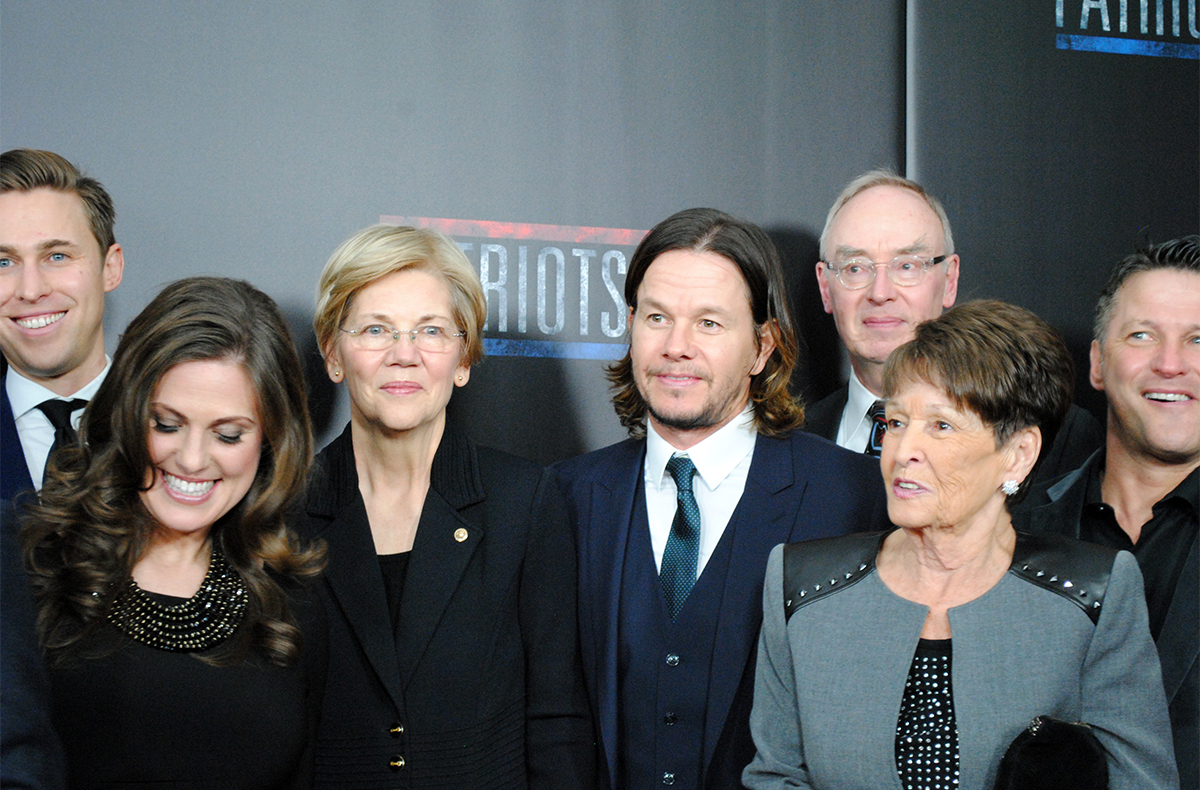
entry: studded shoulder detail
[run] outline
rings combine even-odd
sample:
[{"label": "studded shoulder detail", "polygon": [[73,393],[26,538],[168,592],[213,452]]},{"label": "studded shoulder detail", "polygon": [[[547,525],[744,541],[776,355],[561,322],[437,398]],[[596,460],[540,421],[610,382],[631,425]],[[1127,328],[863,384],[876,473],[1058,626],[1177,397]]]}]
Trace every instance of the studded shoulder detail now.
[{"label": "studded shoulder detail", "polygon": [[796,611],[818,599],[850,587],[869,574],[873,568],[886,532],[871,532],[784,545],[783,554],[783,577],[785,618],[789,619]]},{"label": "studded shoulder detail", "polygon": [[1087,614],[1094,624],[1098,622],[1106,589],[1116,556],[1116,550],[1055,535],[1018,533],[1013,560],[1009,572],[1031,583],[1056,593],[1077,605]]}]

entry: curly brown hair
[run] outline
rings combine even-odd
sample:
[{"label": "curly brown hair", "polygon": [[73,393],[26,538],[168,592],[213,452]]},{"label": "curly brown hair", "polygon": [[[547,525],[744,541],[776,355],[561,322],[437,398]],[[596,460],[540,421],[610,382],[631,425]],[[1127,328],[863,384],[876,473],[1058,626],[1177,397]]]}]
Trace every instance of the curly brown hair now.
[{"label": "curly brown hair", "polygon": [[[660,255],[673,250],[714,253],[727,259],[737,267],[745,281],[756,331],[756,341],[760,341],[764,332],[773,333],[776,346],[761,372],[751,377],[750,392],[755,426],[758,432],[768,436],[781,436],[799,427],[804,419],[803,407],[789,391],[791,374],[797,363],[799,351],[797,335],[790,314],[779,255],[772,241],[757,225],[712,208],[694,208],[680,211],[657,224],[640,243],[631,259],[624,287],[625,301],[631,310],[636,310],[638,290],[650,266]],[[647,404],[636,384],[631,356],[628,350],[623,358],[608,367],[607,376],[614,390],[613,405],[622,425],[635,437],[644,436]]]},{"label": "curly brown hair", "polygon": [[251,380],[263,429],[263,444],[257,473],[246,496],[212,527],[211,535],[250,593],[246,619],[235,636],[198,658],[218,666],[240,663],[255,645],[275,664],[288,665],[297,659],[302,643],[283,588],[318,572],[324,564],[324,545],[304,546],[285,522],[285,514],[302,490],[314,454],[302,370],[284,318],[275,302],[247,282],[215,277],[193,277],[170,284],[130,323],[115,353],[110,371],[82,417],[79,445],[59,450],[51,460],[39,498],[24,509],[25,554],[38,603],[38,624],[43,643],[52,660],[60,660],[95,627],[102,624],[116,596],[147,549],[156,524],[140,500],[151,464],[148,441],[154,391],[168,370],[188,361],[227,360],[242,365]]}]

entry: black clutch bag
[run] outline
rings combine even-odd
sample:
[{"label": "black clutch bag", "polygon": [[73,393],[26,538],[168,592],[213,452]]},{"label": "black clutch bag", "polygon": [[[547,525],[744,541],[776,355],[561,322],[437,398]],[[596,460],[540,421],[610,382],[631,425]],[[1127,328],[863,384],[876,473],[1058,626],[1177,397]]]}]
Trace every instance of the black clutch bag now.
[{"label": "black clutch bag", "polygon": [[1091,726],[1081,722],[1067,722],[1047,716],[1037,716],[1026,729],[1017,736],[1007,749],[1000,764],[994,790],[1108,790],[1108,768],[1105,749],[1093,732]]}]

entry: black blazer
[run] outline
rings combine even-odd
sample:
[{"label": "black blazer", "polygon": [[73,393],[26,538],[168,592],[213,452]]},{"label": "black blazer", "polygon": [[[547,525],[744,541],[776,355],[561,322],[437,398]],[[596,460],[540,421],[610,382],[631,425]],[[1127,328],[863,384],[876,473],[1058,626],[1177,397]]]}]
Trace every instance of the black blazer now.
[{"label": "black blazer", "polygon": [[[1104,443],[1105,433],[1098,421],[1087,411],[1072,403],[1054,443],[1045,454],[1032,481],[1033,485],[1049,482],[1080,467]],[[848,401],[848,385],[842,385],[839,389],[823,399],[806,407],[804,430],[835,442],[842,415]]]},{"label": "black blazer", "polygon": [[[707,697],[704,756],[705,789],[741,788],[741,772],[755,754],[748,726],[753,692],[757,637],[762,619],[762,586],[770,549],[783,543],[882,529],[888,525],[883,485],[875,459],[843,450],[826,441],[797,431],[782,439],[758,436],[744,492],[730,520],[737,525],[720,611],[711,613],[718,621],[718,638],[714,650],[709,688],[696,690]],[[580,556],[580,625],[586,678],[602,746],[601,787],[614,788],[619,780],[616,749],[622,712],[618,709],[618,634],[620,595],[636,490],[643,473],[645,441],[631,439],[555,466],[564,485],[578,537]]]},{"label": "black blazer", "polygon": [[[1156,644],[1162,669],[1163,681],[1170,714],[1181,788],[1200,787],[1200,544],[1198,539],[1192,543]],[[1049,487],[1035,488],[1014,516],[1014,524],[1018,529],[1035,533],[1064,535],[1078,539],[1088,480],[1093,465],[1103,463],[1103,452],[1097,452],[1083,467]]]},{"label": "black blazer", "polygon": [[379,564],[358,482],[349,427],[320,454],[299,527],[307,537],[327,540],[330,560],[325,575],[329,593],[330,657],[324,710],[318,736],[316,787],[426,787],[441,783],[466,788],[571,788],[594,786],[594,743],[578,651],[575,605],[575,549],[558,488],[534,463],[479,447],[448,424],[432,466],[431,488],[425,500],[403,590],[398,632],[393,635]]}]

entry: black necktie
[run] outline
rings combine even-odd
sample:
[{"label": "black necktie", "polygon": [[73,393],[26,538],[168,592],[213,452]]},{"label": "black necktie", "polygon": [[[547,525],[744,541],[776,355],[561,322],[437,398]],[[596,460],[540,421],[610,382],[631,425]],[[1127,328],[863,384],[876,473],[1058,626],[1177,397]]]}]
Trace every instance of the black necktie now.
[{"label": "black necktie", "polygon": [[677,615],[695,583],[697,574],[700,527],[700,515],[693,491],[693,476],[697,470],[688,456],[675,456],[668,461],[667,468],[674,479],[677,487],[677,508],[662,560],[660,574],[660,582],[663,588],[672,622],[676,620]]},{"label": "black necktie", "polygon": [[883,437],[886,431],[885,407],[883,400],[876,400],[869,409],[868,416],[872,423],[870,437],[864,453],[876,457],[881,455]]},{"label": "black necktie", "polygon": [[50,399],[36,406],[42,411],[51,423],[55,430],[55,438],[47,457],[47,467],[50,459],[60,447],[72,445],[78,441],[78,436],[71,423],[71,416],[73,412],[83,408],[87,405],[87,401],[82,399],[63,400],[59,399]]}]

